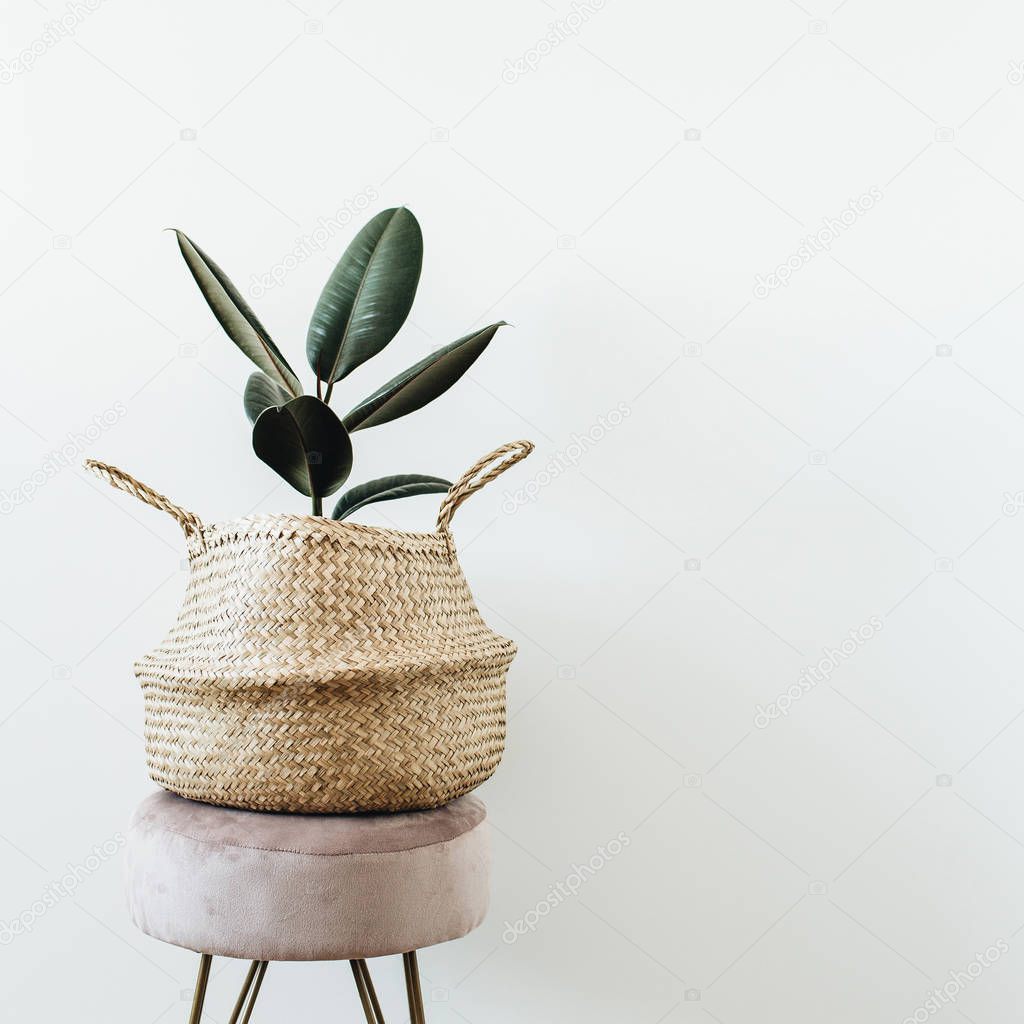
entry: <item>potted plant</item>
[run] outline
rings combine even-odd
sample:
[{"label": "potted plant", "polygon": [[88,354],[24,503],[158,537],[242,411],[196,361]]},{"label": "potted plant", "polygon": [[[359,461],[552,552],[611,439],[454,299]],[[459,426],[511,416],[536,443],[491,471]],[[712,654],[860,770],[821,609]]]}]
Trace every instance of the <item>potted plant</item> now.
[{"label": "potted plant", "polygon": [[[377,478],[341,494],[330,517],[322,516],[323,500],[344,486],[353,465],[352,434],[414,412],[449,389],[488,346],[501,322],[473,332],[426,356],[338,417],[330,404],[340,381],[391,342],[409,313],[421,272],[421,230],[410,211],[398,207],[376,215],[355,237],[325,285],[310,322],[305,354],[315,376],[315,394],[303,394],[297,375],[225,273],[187,235],[176,233],[182,254],[205,299],[230,338],[259,368],[249,379],[243,396],[256,454],[312,502],[312,515],[263,513],[212,525],[113,466],[91,460],[85,464],[113,485],[174,516],[186,535],[191,571],[178,619],[161,644],[137,661],[135,670],[145,696],[147,759],[152,779],[175,793],[207,802],[254,809],[329,813],[437,807],[472,789],[494,772],[504,748],[505,676],[517,646],[487,627],[470,593],[449,528],[453,515],[467,498],[531,452],[527,440],[505,445],[481,459],[453,484],[434,476],[404,474]],[[341,521],[369,503],[445,491],[434,533],[410,533]]]}]

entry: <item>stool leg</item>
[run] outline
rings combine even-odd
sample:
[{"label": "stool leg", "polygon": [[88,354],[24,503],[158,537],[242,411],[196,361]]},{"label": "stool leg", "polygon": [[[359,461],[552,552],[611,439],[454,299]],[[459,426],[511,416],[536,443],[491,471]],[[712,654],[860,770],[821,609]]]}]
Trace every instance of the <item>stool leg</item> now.
[{"label": "stool leg", "polygon": [[412,951],[402,955],[405,974],[406,986],[410,1012],[411,1024],[425,1024],[425,1018],[416,951]]},{"label": "stool leg", "polygon": [[246,977],[229,1020],[229,1024],[237,1024],[254,979],[260,967],[261,961],[252,961]]},{"label": "stool leg", "polygon": [[212,956],[208,954],[201,954],[200,962],[189,1021],[189,1024],[199,1024],[202,1013],[212,960]]},{"label": "stool leg", "polygon": [[381,1009],[365,959],[355,959],[350,962],[357,988],[366,1018],[368,1024],[385,1024]]},{"label": "stool leg", "polygon": [[[268,961],[261,961],[254,963],[255,971],[255,978],[249,1000],[241,1020],[240,1024],[248,1024],[258,995],[268,966]],[[252,972],[252,968],[250,968],[250,977]]]}]

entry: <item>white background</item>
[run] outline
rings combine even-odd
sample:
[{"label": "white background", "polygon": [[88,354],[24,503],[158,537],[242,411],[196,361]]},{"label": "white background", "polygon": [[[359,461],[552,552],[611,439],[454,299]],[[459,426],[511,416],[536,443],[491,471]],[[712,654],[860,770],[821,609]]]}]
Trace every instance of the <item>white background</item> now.
[{"label": "white background", "polygon": [[[423,954],[432,1023],[574,1020],[730,1024],[927,1020],[926,993],[1001,939],[1008,948],[936,1018],[992,1024],[1014,1018],[1024,997],[1023,596],[1024,382],[1024,164],[1022,152],[1024,9],[1017,3],[607,0],[578,24],[562,0],[107,2],[71,16],[74,34],[41,43],[48,21],[68,12],[57,0],[5,4],[0,48],[5,156],[0,173],[0,277],[4,686],[0,687],[0,923],[28,914],[31,930],[0,946],[1,997],[12,1020],[184,1021],[196,958],[141,936],[126,918],[116,855],[41,915],[31,907],[66,872],[124,829],[135,803],[153,788],[143,768],[141,701],[130,666],[172,623],[185,578],[176,524],[77,469],[83,455],[114,461],[209,520],[306,506],[252,455],[239,395],[249,366],[216,327],[164,227],[186,229],[247,292],[329,218],[351,219],[252,303],[305,380],[305,324],[332,263],[370,212],[404,202],[421,219],[427,246],[419,297],[400,339],[337,390],[342,408],[435,347],[496,318],[512,322],[454,392],[414,417],[359,435],[354,482],[397,471],[456,475],[484,451],[521,436],[537,441],[538,453],[462,509],[455,524],[467,573],[488,620],[521,645],[510,675],[509,749],[486,788],[496,851],[491,918],[473,936]],[[359,1019],[354,989],[344,965],[271,966],[255,1019]],[[515,943],[504,932],[621,831],[630,845]],[[754,716],[874,615],[882,627],[764,729]],[[873,187],[881,198],[763,298],[754,286]],[[436,498],[366,510],[362,521],[429,529]],[[243,966],[221,963],[210,993],[210,1020],[226,1019]],[[374,964],[390,1019],[402,1020],[399,964]],[[512,492],[531,483],[535,498],[513,509]],[[13,62],[35,44],[31,69]]]}]

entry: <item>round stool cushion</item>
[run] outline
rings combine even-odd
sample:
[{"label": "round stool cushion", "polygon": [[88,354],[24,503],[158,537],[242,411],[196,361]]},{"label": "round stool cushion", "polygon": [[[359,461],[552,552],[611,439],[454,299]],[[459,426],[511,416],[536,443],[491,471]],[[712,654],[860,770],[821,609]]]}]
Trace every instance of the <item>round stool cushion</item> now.
[{"label": "round stool cushion", "polygon": [[159,791],[142,802],[132,819],[126,851],[128,897],[132,920],[146,935],[199,952],[255,960],[342,960],[406,952],[463,936],[483,921],[488,901],[489,848],[483,802],[467,795],[437,810],[377,815],[297,815],[220,808]]}]

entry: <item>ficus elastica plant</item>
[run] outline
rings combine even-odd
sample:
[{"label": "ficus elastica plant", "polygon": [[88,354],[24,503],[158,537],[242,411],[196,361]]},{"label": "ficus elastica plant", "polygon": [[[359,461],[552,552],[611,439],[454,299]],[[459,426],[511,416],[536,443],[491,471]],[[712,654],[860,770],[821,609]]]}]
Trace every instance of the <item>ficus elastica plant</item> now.
[{"label": "ficus elastica plant", "polygon": [[[420,277],[423,251],[421,228],[410,210],[400,207],[379,212],[356,234],[327,281],[312,314],[306,340],[306,357],[315,379],[315,393],[304,393],[300,380],[249,305],[219,266],[183,232],[175,231],[182,256],[213,314],[233,342],[257,367],[245,385],[243,405],[252,426],[252,445],[257,456],[297,490],[311,499],[313,515],[323,515],[323,499],[343,488],[353,467],[353,433],[384,424],[420,409],[452,387],[483,352],[504,321],[478,329],[442,347],[412,365],[339,416],[330,405],[337,385],[359,366],[383,350],[394,339],[410,313]],[[450,481],[424,474],[399,474],[371,480],[341,493],[331,517],[341,520],[366,505],[402,497],[448,491]]]}]

